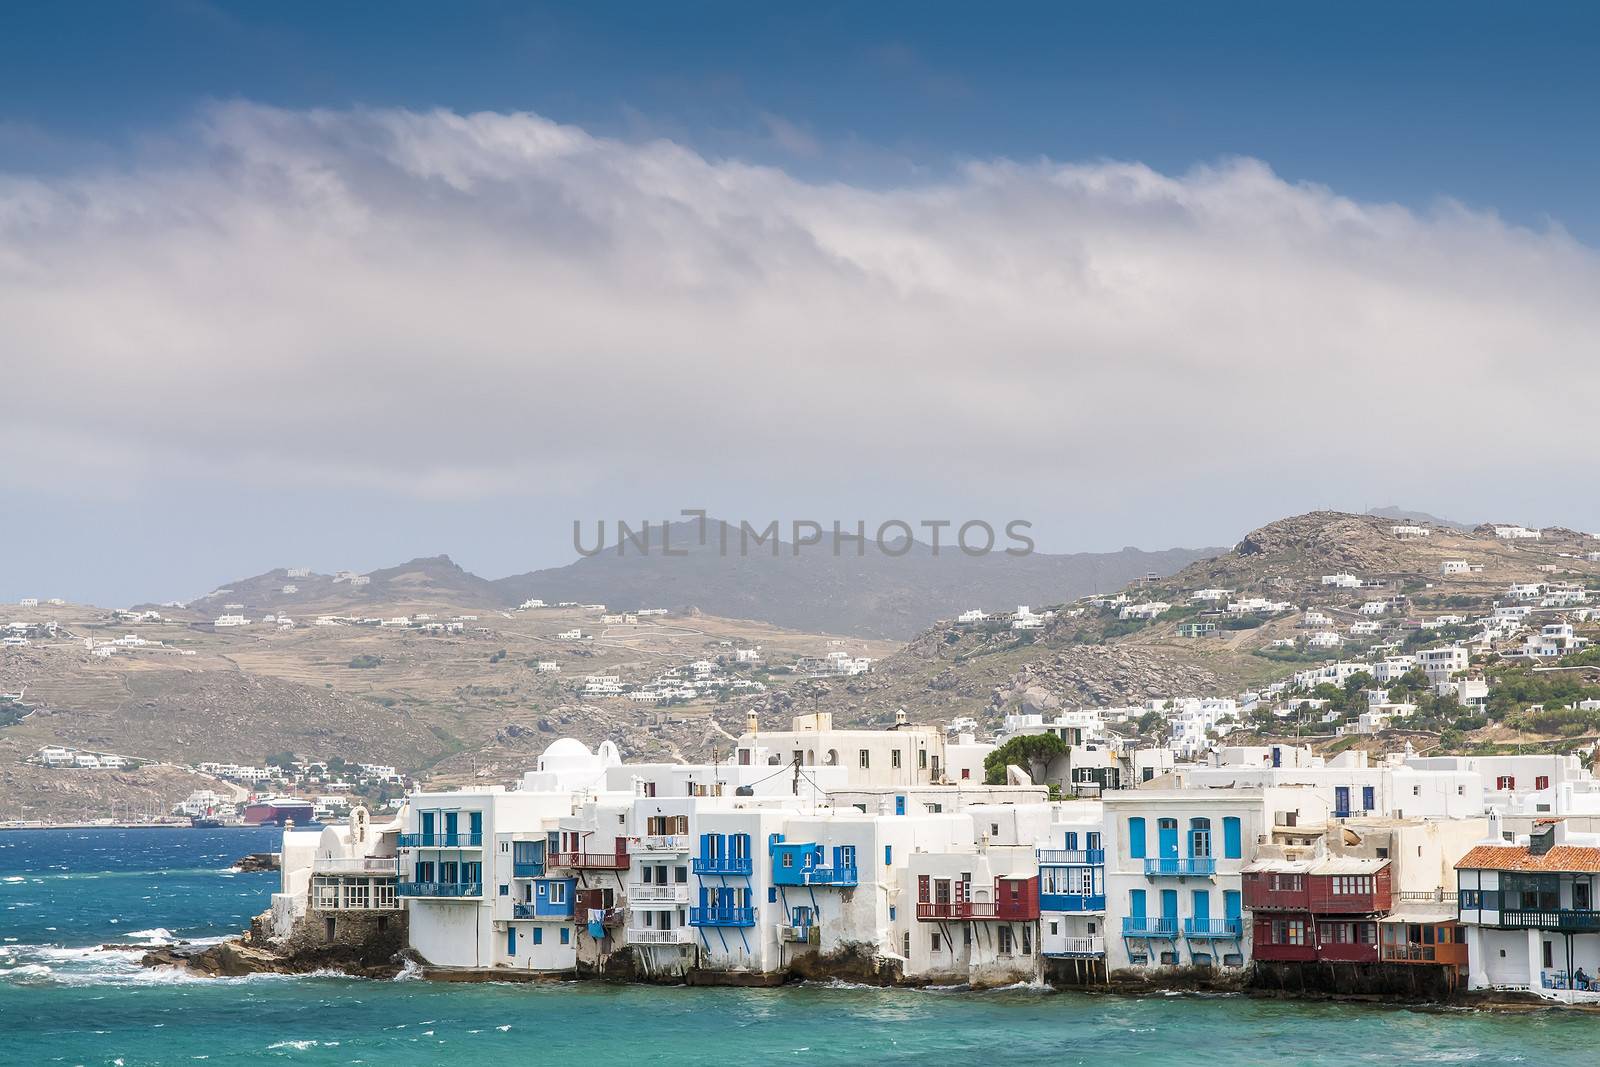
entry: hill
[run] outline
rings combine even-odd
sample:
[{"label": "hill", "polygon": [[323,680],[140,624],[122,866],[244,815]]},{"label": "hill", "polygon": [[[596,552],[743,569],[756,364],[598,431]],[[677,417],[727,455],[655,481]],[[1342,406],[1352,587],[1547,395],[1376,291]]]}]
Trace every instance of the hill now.
[{"label": "hill", "polygon": [[837,555],[829,542],[801,547],[782,541],[740,545],[739,527],[731,524],[727,550],[714,532],[701,545],[697,523],[652,526],[642,548],[630,543],[619,553],[613,540],[604,551],[562,566],[491,580],[469,573],[444,555],[419,559],[364,575],[297,574],[283,568],[231,582],[190,605],[203,611],[301,615],[366,613],[382,603],[424,608],[511,608],[526,601],[602,603],[620,611],[654,607],[764,623],[791,630],[894,640],[906,640],[945,614],[972,605],[1013,605],[1034,600],[1060,601],[1115,587],[1147,574],[1167,575],[1222,549],[1123,550],[1107,553],[1006,555],[1002,550],[975,557],[943,544],[937,553],[926,542],[891,542],[890,553],[845,538]]}]

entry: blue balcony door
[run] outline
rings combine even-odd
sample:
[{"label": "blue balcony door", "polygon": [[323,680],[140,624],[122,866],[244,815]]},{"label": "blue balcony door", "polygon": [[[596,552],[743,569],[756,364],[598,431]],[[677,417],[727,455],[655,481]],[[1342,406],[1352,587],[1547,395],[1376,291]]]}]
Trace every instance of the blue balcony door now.
[{"label": "blue balcony door", "polygon": [[474,811],[469,814],[469,834],[476,840],[481,841],[483,816],[481,811]]},{"label": "blue balcony door", "polygon": [[1224,890],[1224,899],[1225,917],[1232,922],[1236,922],[1241,919],[1241,892],[1236,890]]},{"label": "blue balcony door", "polygon": [[1210,918],[1209,901],[1209,890],[1194,890],[1192,896],[1193,919],[1195,919],[1197,928],[1204,929]]},{"label": "blue balcony door", "polygon": [[458,812],[446,812],[444,818],[444,831],[447,844],[456,844],[458,829]]},{"label": "blue balcony door", "polygon": [[432,838],[435,832],[435,813],[430,811],[421,813],[421,832],[425,840]]},{"label": "blue balcony door", "polygon": [[1178,895],[1176,889],[1166,889],[1161,891],[1161,913],[1162,919],[1172,922],[1176,921],[1178,910]]},{"label": "blue balcony door", "polygon": [[1211,826],[1209,818],[1195,818],[1191,820],[1190,843],[1190,858],[1205,858],[1211,856]]},{"label": "blue balcony door", "polygon": [[1146,917],[1146,892],[1142,890],[1130,890],[1129,906],[1130,918],[1143,921]]},{"label": "blue balcony door", "polygon": [[1158,842],[1160,859],[1176,859],[1179,855],[1178,827],[1176,819],[1160,819],[1159,824],[1159,835]]}]

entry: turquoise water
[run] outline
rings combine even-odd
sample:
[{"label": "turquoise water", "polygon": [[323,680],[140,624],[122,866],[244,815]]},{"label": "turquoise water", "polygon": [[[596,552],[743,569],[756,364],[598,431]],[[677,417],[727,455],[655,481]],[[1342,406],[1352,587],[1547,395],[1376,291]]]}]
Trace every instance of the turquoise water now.
[{"label": "turquoise water", "polygon": [[1138,999],[1020,990],[980,993],[805,986],[776,990],[689,990],[583,984],[469,985],[279,976],[210,980],[139,968],[137,952],[103,952],[100,943],[224,937],[265,907],[276,876],[232,874],[231,860],[272,844],[272,831],[0,831],[0,1064],[171,1064],[200,1062],[330,1064],[535,1063],[764,1064],[1092,1064],[1393,1063],[1554,1064],[1592,1062],[1600,1048],[1600,1020],[1553,1010],[1522,1016],[1262,1002],[1235,997],[1155,997]]}]

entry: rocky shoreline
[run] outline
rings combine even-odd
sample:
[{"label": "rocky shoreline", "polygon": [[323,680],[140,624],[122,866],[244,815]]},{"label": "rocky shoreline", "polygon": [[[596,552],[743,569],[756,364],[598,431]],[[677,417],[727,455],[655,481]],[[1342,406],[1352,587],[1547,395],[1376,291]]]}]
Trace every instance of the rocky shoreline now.
[{"label": "rocky shoreline", "polygon": [[[495,968],[442,968],[433,966],[408,949],[380,959],[344,943],[288,951],[246,935],[208,945],[180,944],[151,949],[135,945],[105,945],[105,949],[146,949],[140,964],[149,968],[174,967],[200,976],[228,978],[260,974],[334,974],[357,978],[385,980],[408,974],[424,980],[452,983],[536,983],[572,981],[700,987],[774,988],[792,984],[834,982],[882,988],[921,988],[934,983],[906,980],[890,960],[869,960],[852,953],[838,960],[804,955],[785,971],[765,974],[696,970],[675,977],[653,976],[634,968],[626,948],[613,956],[604,972],[585,968],[562,972],[534,972]],[[1168,980],[1117,976],[1091,983],[1047,979],[1045,986],[1055,991],[1119,997],[1184,996],[1244,996],[1252,999],[1354,1004],[1440,1011],[1465,1010],[1515,1014],[1571,1010],[1600,1015],[1600,1005],[1563,1003],[1531,994],[1458,992],[1443,1000],[1379,993],[1348,993],[1264,986],[1248,979],[1226,980],[1181,974]]]}]

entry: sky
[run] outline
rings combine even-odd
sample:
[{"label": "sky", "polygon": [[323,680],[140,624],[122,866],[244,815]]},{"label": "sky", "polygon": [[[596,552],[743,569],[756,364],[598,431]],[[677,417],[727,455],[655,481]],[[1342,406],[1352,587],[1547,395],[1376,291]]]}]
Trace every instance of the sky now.
[{"label": "sky", "polygon": [[1452,518],[1600,528],[1592,486],[1599,327],[1600,8],[1474,4],[1221,5],[245,4],[148,2],[0,7],[0,401],[7,449],[0,467],[0,600],[53,595],[105,604],[192,597],[230,579],[282,566],[366,570],[441,551],[490,578],[571,560],[573,521],[662,519],[693,507],[755,522],[1028,520],[1043,552],[1229,544],[1255,525],[1302,510],[1399,504]]}]

